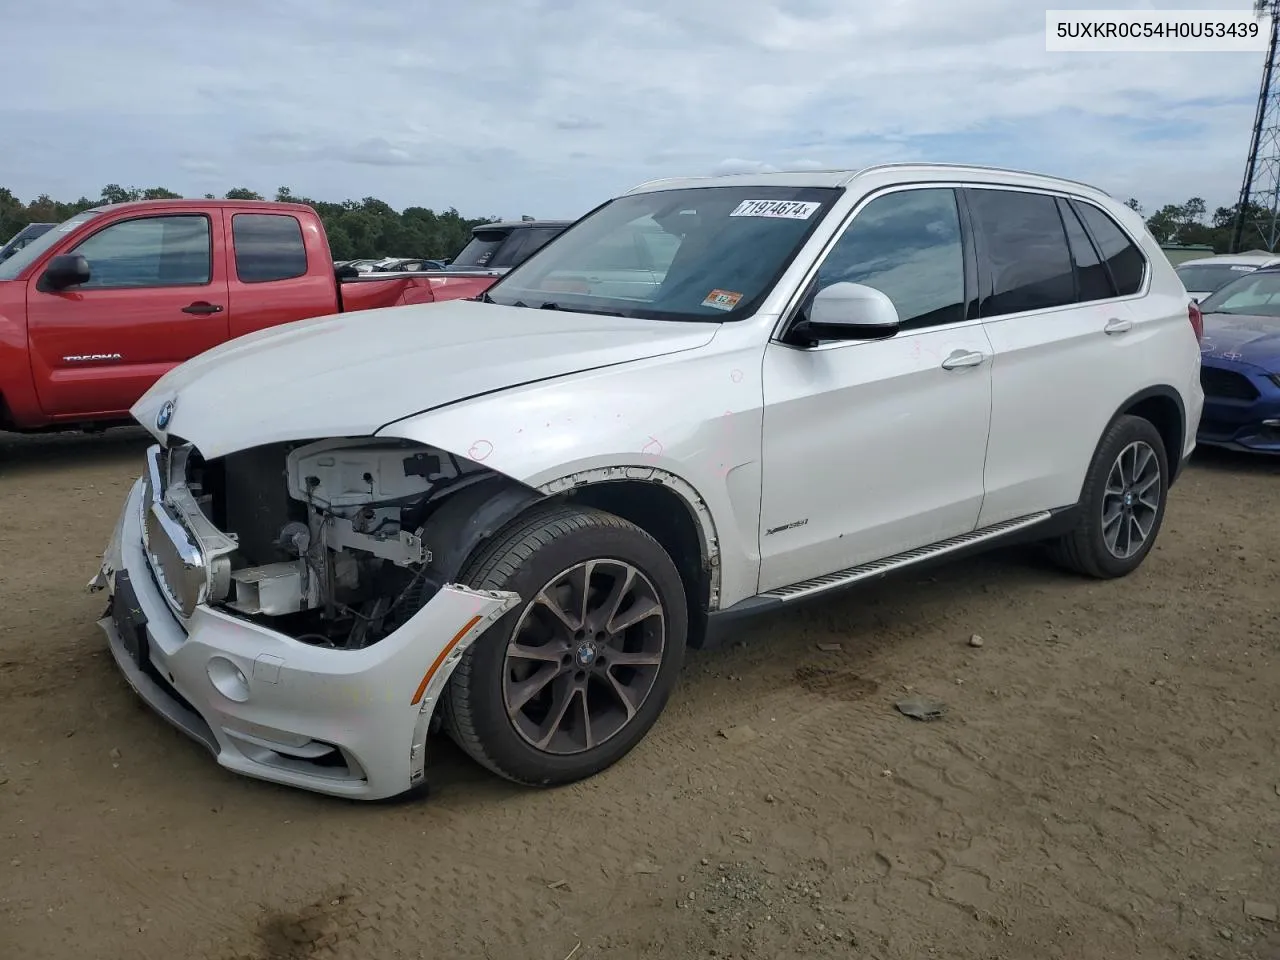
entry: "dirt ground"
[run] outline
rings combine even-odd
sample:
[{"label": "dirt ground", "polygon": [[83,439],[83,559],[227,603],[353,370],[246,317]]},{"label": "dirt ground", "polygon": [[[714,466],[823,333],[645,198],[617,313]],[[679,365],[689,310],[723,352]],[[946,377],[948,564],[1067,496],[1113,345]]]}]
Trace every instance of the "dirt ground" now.
[{"label": "dirt ground", "polygon": [[[1176,488],[1157,549],[1134,577],[1103,585],[1063,575],[1021,550],[864,589],[745,627],[730,649],[693,655],[674,700],[648,739],[620,764],[591,781],[549,792],[517,788],[489,776],[440,737],[428,765],[434,793],[413,803],[356,805],[235,777],[145,709],[118,675],[95,624],[103,601],[84,592],[139,462],[143,439],[129,432],[0,441],[0,957],[258,960],[333,958],[831,958],[1280,958],[1280,579],[1280,464],[1203,453]],[[892,705],[907,689],[943,699],[944,719],[924,724],[897,714]]]}]

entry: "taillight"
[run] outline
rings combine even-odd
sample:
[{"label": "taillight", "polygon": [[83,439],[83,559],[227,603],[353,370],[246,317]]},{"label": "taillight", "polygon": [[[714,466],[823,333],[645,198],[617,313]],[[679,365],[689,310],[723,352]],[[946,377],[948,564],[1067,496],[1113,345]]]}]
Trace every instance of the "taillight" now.
[{"label": "taillight", "polygon": [[1188,318],[1192,326],[1198,341],[1202,341],[1204,333],[1202,313],[1196,302],[1193,301],[1188,304]]}]

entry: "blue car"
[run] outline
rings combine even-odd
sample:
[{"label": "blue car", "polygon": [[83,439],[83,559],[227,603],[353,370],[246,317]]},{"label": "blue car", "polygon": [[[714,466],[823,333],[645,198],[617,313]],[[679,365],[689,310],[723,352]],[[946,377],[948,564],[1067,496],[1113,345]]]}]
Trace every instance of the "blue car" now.
[{"label": "blue car", "polygon": [[1196,443],[1250,452],[1280,454],[1280,268],[1265,268],[1237,278],[1204,299],[1199,305],[1203,314],[1204,334],[1201,346],[1201,379],[1205,400]]}]

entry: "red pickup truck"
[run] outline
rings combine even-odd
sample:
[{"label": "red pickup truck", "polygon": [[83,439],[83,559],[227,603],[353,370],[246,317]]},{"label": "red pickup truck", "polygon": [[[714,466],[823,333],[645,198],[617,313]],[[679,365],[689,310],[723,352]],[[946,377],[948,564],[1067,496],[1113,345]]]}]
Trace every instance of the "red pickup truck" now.
[{"label": "red pickup truck", "polygon": [[497,279],[497,271],[348,275],[336,270],[323,226],[314,209],[295,203],[219,200],[155,200],[103,206],[75,215],[0,263],[0,430],[27,432],[70,428],[91,429],[129,421],[129,408],[167,370],[215,346],[261,328],[343,312],[477,296]]}]

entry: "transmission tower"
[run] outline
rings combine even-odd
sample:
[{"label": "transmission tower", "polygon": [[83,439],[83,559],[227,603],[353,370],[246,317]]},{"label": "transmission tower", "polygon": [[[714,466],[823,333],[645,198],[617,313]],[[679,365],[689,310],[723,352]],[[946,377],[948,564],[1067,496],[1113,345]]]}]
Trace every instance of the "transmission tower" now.
[{"label": "transmission tower", "polygon": [[1270,37],[1256,111],[1246,169],[1238,201],[1230,252],[1240,252],[1243,240],[1273,252],[1280,241],[1280,73],[1277,69],[1277,41],[1280,34],[1280,0],[1254,0],[1254,13],[1260,17],[1269,17]]}]

